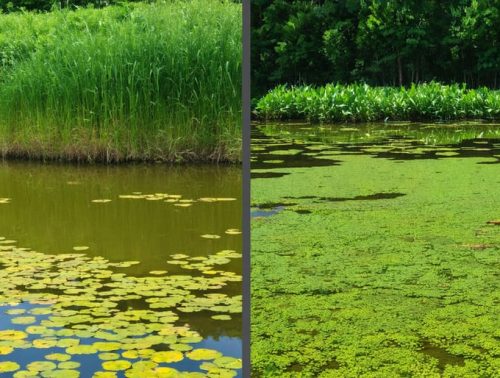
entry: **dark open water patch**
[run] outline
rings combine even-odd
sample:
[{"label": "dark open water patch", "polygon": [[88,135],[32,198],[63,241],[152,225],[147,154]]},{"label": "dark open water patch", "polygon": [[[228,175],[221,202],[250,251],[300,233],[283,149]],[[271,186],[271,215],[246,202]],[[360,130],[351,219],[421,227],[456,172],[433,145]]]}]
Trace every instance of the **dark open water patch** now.
[{"label": "dark open water patch", "polygon": [[284,210],[286,206],[276,206],[276,207],[264,209],[259,209],[259,208],[251,210],[251,216],[252,218],[265,217],[269,217],[274,215]]},{"label": "dark open water patch", "polygon": [[[252,169],[298,168],[317,167],[339,165],[340,161],[331,159],[319,158],[313,155],[308,155],[312,152],[307,147],[312,144],[296,140],[279,139],[268,137],[258,128],[252,128],[252,143],[256,146],[258,146],[258,150],[252,152]],[[271,175],[264,176],[260,173],[252,173],[252,178],[275,178]]]},{"label": "dark open water patch", "polygon": [[450,353],[445,349],[434,345],[429,342],[424,342],[422,347],[421,352],[429,356],[438,360],[438,367],[442,373],[447,365],[463,366],[465,365],[465,361],[463,357],[454,355]]},{"label": "dark open water patch", "polygon": [[288,196],[282,197],[288,199],[316,199],[312,202],[320,202],[324,201],[329,202],[336,202],[355,201],[376,200],[393,199],[407,195],[405,193],[393,192],[395,193],[385,192],[380,193],[376,193],[368,195],[362,195],[351,197],[324,197],[310,196],[292,197]]},{"label": "dark open water patch", "polygon": [[251,175],[251,179],[264,178],[279,178],[284,176],[289,175],[289,173],[279,172],[252,172]]},{"label": "dark open water patch", "polygon": [[304,209],[297,209],[299,210],[294,210],[296,213],[301,215],[310,214],[312,213],[312,211]]}]

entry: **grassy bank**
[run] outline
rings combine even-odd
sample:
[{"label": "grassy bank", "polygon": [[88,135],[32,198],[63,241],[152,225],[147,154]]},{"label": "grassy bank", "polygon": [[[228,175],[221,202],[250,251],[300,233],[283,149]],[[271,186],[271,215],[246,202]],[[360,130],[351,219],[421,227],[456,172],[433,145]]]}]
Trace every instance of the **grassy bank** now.
[{"label": "grassy bank", "polygon": [[184,160],[238,160],[241,141],[241,5],[213,0],[160,1],[154,4],[131,4],[100,9],[85,9],[37,14],[28,13],[0,15],[0,146],[2,156],[93,161],[155,160],[175,161]]},{"label": "grassy bank", "polygon": [[402,87],[372,87],[360,84],[350,85],[333,84],[322,87],[313,87],[309,86],[293,87],[279,86],[272,90],[257,102],[256,112],[258,118],[271,120],[304,119],[316,122],[362,122],[392,120],[419,121],[462,119],[500,119],[500,92],[483,88],[475,89],[468,89],[464,86],[456,85],[443,85],[433,82],[428,84],[414,85],[408,88]]}]

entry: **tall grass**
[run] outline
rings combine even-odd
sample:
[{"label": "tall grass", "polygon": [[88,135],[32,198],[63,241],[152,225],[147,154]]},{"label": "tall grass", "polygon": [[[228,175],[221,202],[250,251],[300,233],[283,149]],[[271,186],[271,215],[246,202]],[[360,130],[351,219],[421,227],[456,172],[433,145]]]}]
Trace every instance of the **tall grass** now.
[{"label": "tall grass", "polygon": [[58,11],[45,14],[20,14],[0,15],[0,138],[3,155],[50,158],[116,161],[125,160],[238,160],[241,140],[241,5],[217,0],[169,0],[150,4],[131,4],[96,10]]},{"label": "tall grass", "polygon": [[474,119],[500,119],[500,92],[483,88],[473,90],[461,85],[442,85],[438,83],[432,82],[427,84],[413,85],[409,88],[379,87],[372,87],[360,84],[348,85],[332,84],[317,88],[309,86],[293,87],[279,86],[272,90],[257,102],[255,111],[258,118],[283,120],[290,119],[306,119],[311,121],[328,122],[362,122],[392,120],[422,121],[431,120]]}]

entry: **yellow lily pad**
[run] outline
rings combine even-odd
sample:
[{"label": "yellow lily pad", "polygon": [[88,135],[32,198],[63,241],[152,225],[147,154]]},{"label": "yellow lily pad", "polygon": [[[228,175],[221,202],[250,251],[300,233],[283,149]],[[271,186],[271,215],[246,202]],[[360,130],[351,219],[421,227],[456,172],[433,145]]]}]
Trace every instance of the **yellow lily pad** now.
[{"label": "yellow lily pad", "polygon": [[215,350],[200,348],[201,349],[196,349],[190,352],[186,353],[186,355],[189,359],[194,360],[212,360],[217,358],[222,357],[222,353],[219,352]]},{"label": "yellow lily pad", "polygon": [[200,236],[203,238],[210,239],[220,239],[220,236],[215,234],[204,234]]},{"label": "yellow lily pad", "polygon": [[112,372],[108,372],[98,371],[93,374],[92,378],[116,378],[118,377],[116,373]]},{"label": "yellow lily pad", "polygon": [[41,373],[42,377],[47,378],[76,378],[80,377],[80,373],[78,370],[68,369],[59,369],[61,370],[57,370],[45,371]]},{"label": "yellow lily pad", "polygon": [[225,232],[226,234],[231,235],[240,235],[242,232],[238,229],[227,229]]},{"label": "yellow lily pad", "polygon": [[20,365],[15,362],[9,361],[3,361],[5,362],[0,362],[0,373],[4,373],[13,372],[20,369]]},{"label": "yellow lily pad", "polygon": [[58,369],[62,369],[66,370],[71,369],[75,369],[80,367],[80,363],[75,361],[66,361],[58,364]]},{"label": "yellow lily pad", "polygon": [[56,361],[62,362],[67,361],[71,359],[71,356],[67,354],[58,353],[54,353],[45,356],[46,359]]},{"label": "yellow lily pad", "polygon": [[219,367],[227,369],[241,369],[242,367],[242,360],[237,358],[227,356],[223,356],[214,360],[213,363]]},{"label": "yellow lily pad", "polygon": [[159,367],[155,369],[154,368],[154,372],[158,378],[175,378],[179,377],[179,371],[173,368],[169,367]]},{"label": "yellow lily pad", "polygon": [[167,271],[163,270],[157,270],[153,271],[148,272],[152,275],[163,275],[167,273]]},{"label": "yellow lily pad", "polygon": [[55,339],[38,339],[33,341],[33,345],[35,348],[42,349],[46,349],[54,347],[57,345],[57,340]]},{"label": "yellow lily pad", "polygon": [[170,349],[177,351],[179,351],[183,352],[192,350],[194,348],[190,345],[186,344],[173,344],[169,345]]},{"label": "yellow lily pad", "polygon": [[134,350],[129,350],[124,352],[123,351],[122,355],[124,358],[133,359],[139,358],[139,354],[138,351]]},{"label": "yellow lily pad", "polygon": [[11,353],[14,349],[13,347],[9,346],[0,345],[0,355],[7,355]]},{"label": "yellow lily pad", "polygon": [[82,251],[87,250],[90,248],[87,246],[75,246],[74,245],[73,250],[78,251]]},{"label": "yellow lily pad", "polygon": [[36,322],[36,318],[33,316],[19,316],[15,318],[12,318],[11,320],[12,324],[32,324]]},{"label": "yellow lily pad", "polygon": [[18,340],[27,338],[28,336],[25,332],[21,331],[13,330],[0,330],[0,340]]},{"label": "yellow lily pad", "polygon": [[177,362],[183,360],[183,355],[181,352],[177,351],[165,351],[163,352],[157,352],[152,355],[151,360],[158,363],[168,363]]},{"label": "yellow lily pad", "polygon": [[123,360],[115,360],[113,361],[107,361],[102,363],[102,366],[104,370],[117,371],[123,371],[129,369],[132,365],[129,361]]},{"label": "yellow lily pad", "polygon": [[230,315],[214,315],[210,317],[213,319],[216,320],[230,320],[232,319]]},{"label": "yellow lily pad", "polygon": [[37,377],[39,376],[37,372],[33,371],[23,370],[18,370],[18,371],[14,373],[13,378],[26,378]]},{"label": "yellow lily pad", "polygon": [[53,370],[57,368],[57,366],[55,363],[48,361],[35,361],[33,362],[32,362],[27,365],[27,369],[31,371],[40,371]]},{"label": "yellow lily pad", "polygon": [[118,360],[120,357],[121,356],[117,353],[106,352],[104,353],[100,353],[98,356],[100,359],[105,361],[112,360]]},{"label": "yellow lily pad", "polygon": [[113,351],[117,350],[121,348],[121,344],[117,342],[95,342],[93,345],[94,348],[99,351],[104,352]]},{"label": "yellow lily pad", "polygon": [[89,354],[93,354],[97,353],[97,349],[92,345],[76,345],[67,348],[66,351],[67,354],[74,355]]}]

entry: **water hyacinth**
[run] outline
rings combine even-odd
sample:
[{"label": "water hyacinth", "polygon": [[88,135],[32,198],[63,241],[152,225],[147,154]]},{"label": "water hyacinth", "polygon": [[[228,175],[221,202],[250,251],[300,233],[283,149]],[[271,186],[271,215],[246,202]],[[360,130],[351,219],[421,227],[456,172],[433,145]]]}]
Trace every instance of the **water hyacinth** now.
[{"label": "water hyacinth", "polygon": [[354,84],[350,85],[330,84],[323,87],[301,86],[293,87],[279,86],[272,90],[257,102],[255,112],[258,118],[272,120],[283,120],[304,119],[315,122],[361,122],[391,120],[409,120],[413,121],[436,120],[465,119],[500,119],[500,91],[490,90],[486,88],[470,89],[463,85],[444,85],[434,82],[423,84],[413,84],[410,88],[400,87],[371,87],[365,84]]}]

